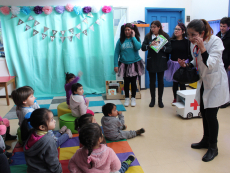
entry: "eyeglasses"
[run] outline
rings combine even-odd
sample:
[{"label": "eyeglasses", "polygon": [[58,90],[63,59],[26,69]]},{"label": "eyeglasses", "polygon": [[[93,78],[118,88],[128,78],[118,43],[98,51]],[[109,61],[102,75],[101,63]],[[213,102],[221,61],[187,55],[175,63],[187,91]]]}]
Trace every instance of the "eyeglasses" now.
[{"label": "eyeglasses", "polygon": [[191,35],[187,35],[187,37],[188,39],[193,38],[198,36],[200,34],[193,34],[190,36]]},{"label": "eyeglasses", "polygon": [[182,30],[183,29],[176,28],[173,30],[178,31]]},{"label": "eyeglasses", "polygon": [[156,28],[158,26],[152,26],[149,28]]}]

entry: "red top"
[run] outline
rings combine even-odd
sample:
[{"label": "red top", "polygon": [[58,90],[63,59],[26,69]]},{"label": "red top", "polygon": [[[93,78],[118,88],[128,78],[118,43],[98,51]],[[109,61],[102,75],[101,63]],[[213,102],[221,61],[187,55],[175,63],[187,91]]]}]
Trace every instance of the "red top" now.
[{"label": "red top", "polygon": [[0,78],[0,82],[7,82],[16,77],[14,76],[3,76],[1,77]]}]

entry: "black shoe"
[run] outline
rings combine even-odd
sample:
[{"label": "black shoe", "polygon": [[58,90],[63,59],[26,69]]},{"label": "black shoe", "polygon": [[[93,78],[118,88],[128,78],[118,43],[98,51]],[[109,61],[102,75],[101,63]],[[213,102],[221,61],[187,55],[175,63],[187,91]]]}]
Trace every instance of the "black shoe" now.
[{"label": "black shoe", "polygon": [[165,107],[164,106],[163,102],[161,101],[163,100],[158,100],[158,106],[161,108]]},{"label": "black shoe", "polygon": [[135,156],[133,155],[129,155],[127,159],[124,161],[122,161],[129,165],[135,160]]},{"label": "black shoe", "polygon": [[10,140],[14,140],[18,137],[17,136],[9,135],[11,134],[6,134],[6,136],[5,141]]},{"label": "black shoe", "polygon": [[217,143],[213,144],[210,144],[210,145],[206,154],[203,156],[202,161],[207,162],[208,162],[214,159],[218,154],[218,152]]},{"label": "black shoe", "polygon": [[5,150],[7,150],[11,149],[11,146],[5,144],[5,148],[6,146]]},{"label": "black shoe", "polygon": [[202,140],[198,143],[193,143],[191,146],[191,148],[197,149],[206,148],[208,149],[209,147],[209,138],[205,136],[203,136]]},{"label": "black shoe", "polygon": [[151,99],[151,101],[149,105],[149,107],[154,107],[155,103],[155,99]]},{"label": "black shoe", "polygon": [[136,134],[137,136],[142,135],[140,134],[145,133],[145,129],[143,128],[142,128],[138,130],[137,129]]},{"label": "black shoe", "polygon": [[13,156],[13,153],[6,152],[4,153],[7,157],[8,158],[9,158]]},{"label": "black shoe", "polygon": [[223,105],[218,108],[224,109],[222,108],[227,108],[230,104],[228,103],[227,103]]}]

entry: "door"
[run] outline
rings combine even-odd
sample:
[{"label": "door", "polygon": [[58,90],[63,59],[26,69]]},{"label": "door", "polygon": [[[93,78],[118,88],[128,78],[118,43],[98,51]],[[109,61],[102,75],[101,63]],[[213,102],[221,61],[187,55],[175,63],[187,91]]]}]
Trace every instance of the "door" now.
[{"label": "door", "polygon": [[[183,22],[184,22],[184,10],[186,9],[179,9],[155,8],[157,9],[151,8],[146,8],[146,13],[145,20],[146,18],[146,23],[151,24],[152,21],[158,20],[162,23],[165,23],[168,28],[167,30],[165,27],[164,31],[171,37],[174,31],[175,26],[176,26],[178,21]],[[149,77],[148,72],[149,71],[145,70],[146,73],[145,78],[145,84],[146,88],[149,88]],[[169,87],[173,85],[173,82],[167,82],[165,79],[164,81],[164,85],[165,87]],[[146,27],[148,28],[145,28],[145,34],[146,34],[150,31],[150,27]],[[146,50],[145,57],[145,62],[147,62],[147,56],[148,52]],[[157,85],[157,79],[156,81],[156,87]]]}]

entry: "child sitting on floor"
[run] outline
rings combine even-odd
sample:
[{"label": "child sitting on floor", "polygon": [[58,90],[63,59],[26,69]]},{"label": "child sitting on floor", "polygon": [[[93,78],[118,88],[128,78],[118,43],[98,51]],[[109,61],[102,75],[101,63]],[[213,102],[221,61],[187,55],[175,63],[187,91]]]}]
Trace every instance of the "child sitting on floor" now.
[{"label": "child sitting on floor", "polygon": [[82,74],[82,72],[79,72],[77,78],[74,74],[70,73],[67,72],[66,75],[66,82],[65,86],[66,96],[66,102],[68,106],[69,110],[70,108],[69,103],[70,95],[72,94],[71,89],[72,85],[75,83],[77,83],[80,78]]},{"label": "child sitting on floor", "polygon": [[83,96],[84,90],[83,91],[83,87],[80,83],[76,83],[72,85],[72,95],[70,97],[70,108],[74,117],[79,117],[85,114],[89,114],[87,113],[94,115],[94,113],[93,111],[88,109],[89,101],[88,99]]},{"label": "child sitting on floor", "polygon": [[128,168],[131,163],[135,160],[135,156],[131,155],[129,156],[127,160],[121,163],[119,159],[115,153],[112,149],[106,146],[106,144],[101,144],[103,137],[102,131],[100,127],[97,123],[90,123],[83,126],[82,127],[79,134],[79,139],[83,146],[82,148],[78,149],[71,159],[70,159],[68,167],[71,173],[76,173],[80,172],[89,173],[105,173],[114,172],[119,170],[120,173],[124,173]]},{"label": "child sitting on floor", "polygon": [[5,148],[5,144],[3,139],[1,135],[4,135],[6,132],[6,126],[4,125],[0,125],[0,173],[10,173],[10,171],[9,160],[8,160],[6,155],[4,153]]},{"label": "child sitting on floor", "polygon": [[[37,109],[32,113],[30,118],[23,121],[21,128],[22,140],[26,141],[24,146],[23,148],[25,156],[25,159],[28,167],[27,170],[28,173],[37,172],[45,172],[60,173],[62,172],[62,168],[60,163],[58,159],[58,151],[56,145],[56,143],[54,139],[50,133],[48,133],[49,130],[53,130],[55,127],[55,119],[54,121],[52,112],[47,109],[43,108],[39,109]],[[29,130],[27,125],[29,121],[30,122],[33,129]]]},{"label": "child sitting on floor", "polygon": [[[135,137],[140,135],[146,131],[142,128],[140,130],[134,131],[124,131],[127,127],[124,123],[124,116],[123,116],[121,111],[118,112],[116,109],[116,105],[115,105],[112,103],[107,103],[102,107],[102,111],[104,115],[101,120],[102,128],[103,126],[104,136],[108,139],[114,141],[123,139],[127,139]],[[118,117],[118,118],[115,117],[119,116]]]}]

